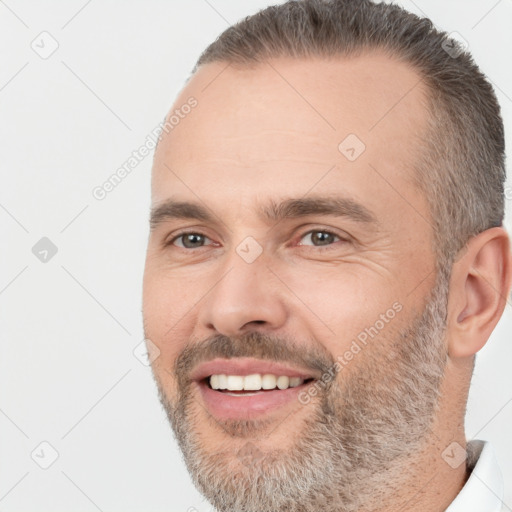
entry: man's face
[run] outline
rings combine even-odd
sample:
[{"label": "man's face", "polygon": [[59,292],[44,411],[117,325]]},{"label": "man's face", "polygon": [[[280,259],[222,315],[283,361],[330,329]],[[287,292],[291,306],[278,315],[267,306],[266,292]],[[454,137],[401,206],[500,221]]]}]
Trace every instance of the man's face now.
[{"label": "man's face", "polygon": [[[423,104],[425,90],[416,73],[384,56],[374,55],[345,60],[276,60],[252,68],[238,69],[220,62],[202,67],[191,79],[172,108],[179,109],[192,96],[198,101],[160,142],[154,162],[152,193],[155,221],[149,240],[144,281],[144,319],[146,336],[161,352],[153,364],[154,376],[193,477],[211,501],[227,510],[243,503],[228,500],[221,494],[247,492],[255,475],[266,476],[297,475],[301,465],[324,462],[318,469],[335,475],[333,466],[343,466],[345,476],[359,468],[367,478],[413,448],[411,443],[393,444],[392,436],[401,428],[416,448],[434,414],[440,363],[434,357],[431,381],[411,366],[420,356],[417,341],[435,319],[424,312],[435,282],[431,219],[426,200],[414,183],[414,171],[427,116]],[[408,408],[407,385],[417,377],[425,389]],[[322,484],[325,497],[329,486],[327,473]],[[343,493],[346,510],[350,510],[350,496]],[[443,328],[431,326],[434,337]],[[408,411],[422,411],[417,420]]]}]

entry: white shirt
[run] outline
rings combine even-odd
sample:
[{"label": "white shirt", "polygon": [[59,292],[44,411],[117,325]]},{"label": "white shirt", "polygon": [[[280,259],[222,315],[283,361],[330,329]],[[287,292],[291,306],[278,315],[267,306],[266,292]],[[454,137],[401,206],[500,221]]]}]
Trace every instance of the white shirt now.
[{"label": "white shirt", "polygon": [[502,510],[503,502],[504,487],[502,475],[497,462],[494,451],[489,442],[478,440],[472,440],[467,443],[467,464],[468,470],[472,470],[470,475],[466,483],[463,488],[445,512],[499,512]]}]

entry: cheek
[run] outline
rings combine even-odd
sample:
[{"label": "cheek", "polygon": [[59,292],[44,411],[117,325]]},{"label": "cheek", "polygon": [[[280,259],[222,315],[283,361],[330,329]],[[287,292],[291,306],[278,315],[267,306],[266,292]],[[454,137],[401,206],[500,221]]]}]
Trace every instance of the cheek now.
[{"label": "cheek", "polygon": [[335,268],[304,272],[288,275],[287,282],[296,296],[292,298],[296,317],[309,319],[310,328],[315,331],[315,338],[321,341],[334,357],[344,352],[358,336],[363,339],[368,329],[374,334],[376,322],[378,335],[390,330],[390,326],[397,323],[395,319],[400,317],[400,312],[403,308],[401,303],[398,283],[369,272],[339,266]]},{"label": "cheek", "polygon": [[143,311],[145,334],[160,349],[160,364],[171,370],[175,359],[189,339],[193,329],[194,321],[201,295],[198,285],[195,281],[189,281],[185,279],[171,278],[164,272],[154,272],[147,270],[144,277],[143,296]]},{"label": "cheek", "polygon": [[205,294],[206,290],[202,290],[201,281],[189,275],[185,275],[181,272],[157,268],[146,268],[143,287],[143,306],[144,316],[148,329],[150,329],[161,338],[169,331],[169,336],[175,329],[188,315],[194,314],[195,304],[200,302],[200,298]]}]

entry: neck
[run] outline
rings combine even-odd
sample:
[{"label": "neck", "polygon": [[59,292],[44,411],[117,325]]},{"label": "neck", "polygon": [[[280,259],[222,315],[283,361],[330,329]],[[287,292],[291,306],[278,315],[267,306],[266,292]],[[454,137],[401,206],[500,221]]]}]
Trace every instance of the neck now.
[{"label": "neck", "polygon": [[401,478],[396,479],[390,486],[392,491],[388,500],[382,500],[371,509],[372,512],[392,512],[414,510],[420,510],[424,512],[444,512],[457,496],[467,481],[468,475],[466,461],[461,461],[465,457],[466,443],[464,435],[455,438],[439,440],[428,443],[424,451],[401,465]]},{"label": "neck", "polygon": [[371,512],[392,512],[414,510],[425,512],[444,512],[463,488],[469,476],[466,462],[466,441],[464,429],[465,410],[470,381],[472,359],[455,361],[450,359],[446,369],[445,376],[441,389],[438,413],[432,424],[431,433],[425,441],[421,450],[407,461],[402,461],[396,478],[389,482],[391,491],[388,500],[381,500],[372,507]]}]

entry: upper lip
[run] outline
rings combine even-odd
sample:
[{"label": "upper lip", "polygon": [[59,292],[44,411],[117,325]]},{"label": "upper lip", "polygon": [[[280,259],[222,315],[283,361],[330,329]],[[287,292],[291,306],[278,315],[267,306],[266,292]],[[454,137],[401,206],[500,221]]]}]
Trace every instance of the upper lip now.
[{"label": "upper lip", "polygon": [[304,368],[296,367],[276,362],[251,358],[240,358],[224,359],[218,358],[200,364],[193,369],[190,376],[192,380],[199,381],[213,375],[223,374],[244,376],[254,374],[271,374],[279,376],[300,377],[304,379],[316,378],[311,371]]}]

